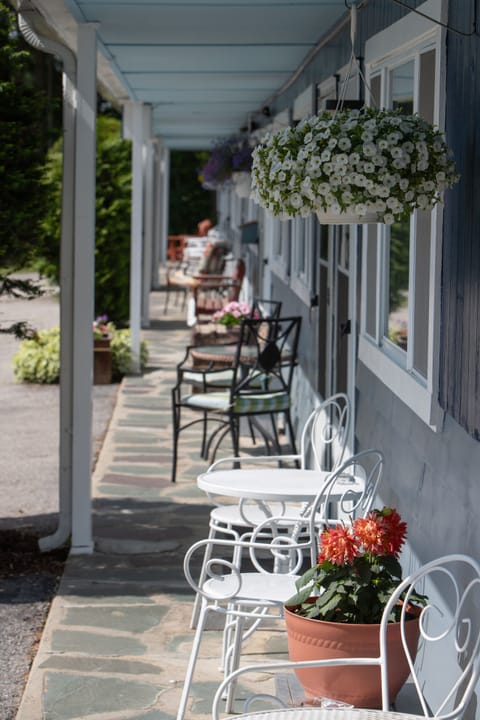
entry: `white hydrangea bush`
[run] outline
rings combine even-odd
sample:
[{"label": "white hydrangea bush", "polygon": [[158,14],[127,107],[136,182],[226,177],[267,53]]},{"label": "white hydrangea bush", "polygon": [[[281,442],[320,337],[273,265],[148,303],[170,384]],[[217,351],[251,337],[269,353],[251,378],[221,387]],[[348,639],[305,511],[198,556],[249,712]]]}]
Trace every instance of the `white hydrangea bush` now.
[{"label": "white hydrangea bush", "polygon": [[259,204],[282,219],[322,212],[336,214],[347,213],[362,217],[375,214],[377,222],[391,224],[416,209],[428,210],[440,201],[442,192],[460,179],[442,133],[417,115],[402,115],[400,111],[365,109],[339,111],[334,116],[325,113],[303,120],[295,127],[289,127],[267,137],[253,152],[252,180],[252,197]]}]

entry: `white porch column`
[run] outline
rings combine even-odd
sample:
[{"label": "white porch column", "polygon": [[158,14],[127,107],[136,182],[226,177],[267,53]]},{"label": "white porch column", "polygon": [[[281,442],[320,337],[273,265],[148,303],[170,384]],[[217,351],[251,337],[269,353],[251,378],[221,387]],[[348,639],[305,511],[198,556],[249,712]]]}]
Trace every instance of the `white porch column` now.
[{"label": "white porch column", "polygon": [[144,136],[145,140],[144,147],[144,223],[143,256],[142,297],[142,327],[149,327],[150,323],[149,310],[150,292],[152,288],[152,284],[153,230],[154,204],[154,139],[152,139],[152,111],[151,106],[144,106]]},{"label": "white porch column", "polygon": [[74,235],[73,356],[73,426],[72,449],[72,553],[85,553],[93,550],[91,506],[92,426],[93,342],[92,323],[94,315],[94,258],[95,236],[95,180],[96,156],[96,24],[80,24],[78,28],[77,73],[78,105],[77,109]]},{"label": "white porch column", "polygon": [[58,56],[63,64],[63,171],[60,254],[60,285],[61,289],[60,308],[60,386],[59,469],[59,518],[58,525],[54,533],[39,539],[39,546],[42,551],[48,551],[63,545],[70,539],[72,524],[72,449],[73,427],[73,297],[74,288],[73,281],[74,264],[73,259],[74,236],[75,174],[75,129],[77,108],[76,77],[76,59],[71,50],[62,44],[40,35],[36,29],[35,23],[38,18],[36,11],[21,12],[18,17],[19,27],[26,41],[38,50]]},{"label": "white porch column", "polygon": [[153,159],[153,217],[152,240],[152,256],[151,279],[151,285],[152,289],[157,289],[160,287],[159,266],[162,259],[162,219],[163,215],[162,211],[163,189],[162,164],[163,150],[159,138],[152,139]]},{"label": "white porch column", "polygon": [[160,221],[161,225],[160,236],[160,261],[165,262],[167,258],[168,236],[169,212],[170,180],[170,150],[166,147],[162,147],[161,170],[161,183],[160,187],[161,199],[161,216]]},{"label": "white porch column", "polygon": [[144,124],[143,104],[139,102],[127,102],[124,107],[124,136],[132,140],[132,187],[131,210],[131,241],[130,264],[130,327],[131,335],[132,373],[140,373],[140,337],[142,294],[142,256],[143,234],[143,191],[144,187],[143,166]]}]

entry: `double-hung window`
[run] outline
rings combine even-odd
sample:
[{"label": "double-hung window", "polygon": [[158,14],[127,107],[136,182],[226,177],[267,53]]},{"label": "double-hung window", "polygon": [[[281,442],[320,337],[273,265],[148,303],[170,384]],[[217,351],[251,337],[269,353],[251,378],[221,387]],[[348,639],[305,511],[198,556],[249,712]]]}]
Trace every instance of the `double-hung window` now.
[{"label": "double-hung window", "polygon": [[[364,232],[362,318],[359,351],[359,359],[432,428],[440,426],[442,414],[437,402],[438,371],[439,298],[442,206],[430,211],[416,211],[410,217],[390,225],[369,225]],[[406,114],[417,113],[433,124],[441,127],[443,104],[442,66],[444,61],[444,33],[441,26],[411,12],[401,20],[369,40],[366,45],[366,65],[371,105],[388,108],[399,108]],[[431,0],[420,7],[428,16],[441,18],[442,2]]]}]

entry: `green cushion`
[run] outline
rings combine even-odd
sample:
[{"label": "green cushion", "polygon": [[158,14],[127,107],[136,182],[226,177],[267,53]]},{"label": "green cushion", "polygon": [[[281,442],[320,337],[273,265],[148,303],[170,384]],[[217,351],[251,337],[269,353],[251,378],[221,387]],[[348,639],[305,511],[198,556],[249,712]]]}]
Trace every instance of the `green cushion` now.
[{"label": "green cushion", "polygon": [[251,394],[251,395],[238,396],[235,400],[234,408],[235,412],[243,414],[248,413],[277,412],[290,408],[290,396],[286,393],[263,393],[258,395]]},{"label": "green cushion", "polygon": [[216,385],[227,386],[231,385],[233,376],[233,369],[226,369],[222,371],[212,372],[188,371],[184,372],[182,378],[184,382],[202,386],[204,382],[210,385]]},{"label": "green cushion", "polygon": [[[234,412],[242,414],[256,413],[279,412],[290,408],[290,396],[286,393],[263,393],[256,395],[247,395],[236,397],[234,404]],[[199,393],[183,396],[181,401],[183,405],[187,405],[191,407],[222,412],[228,412],[230,408],[230,396],[228,392],[213,392],[209,393]]]}]

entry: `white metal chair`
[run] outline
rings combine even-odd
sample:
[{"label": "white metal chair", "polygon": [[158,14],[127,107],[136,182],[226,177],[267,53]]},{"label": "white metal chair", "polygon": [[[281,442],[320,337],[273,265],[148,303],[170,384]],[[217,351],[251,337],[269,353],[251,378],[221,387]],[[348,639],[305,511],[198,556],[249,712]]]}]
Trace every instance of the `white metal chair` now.
[{"label": "white metal chair", "polygon": [[[318,527],[336,522],[339,516],[347,515],[355,517],[365,514],[371,509],[383,468],[383,454],[375,450],[369,450],[352,457],[331,473],[304,518],[284,516],[271,517],[255,528],[248,539],[207,539],[196,543],[187,551],[184,562],[185,575],[193,590],[202,598],[199,616],[177,716],[177,720],[183,720],[204,629],[210,612],[225,616],[223,659],[224,672],[229,672],[238,667],[242,643],[266,618],[282,618],[284,602],[295,593],[295,581],[299,578],[305,557],[310,564],[316,562],[318,551]],[[351,475],[363,477],[362,491],[352,493]],[[199,582],[194,579],[199,554],[208,560],[202,563]],[[244,570],[245,554],[253,565],[253,569]],[[245,620],[250,620],[251,625],[244,634]],[[333,505],[337,509],[333,518],[330,513]]]},{"label": "white metal chair", "polygon": [[[265,466],[274,463],[296,463],[303,469],[333,470],[341,464],[344,458],[350,423],[351,408],[347,395],[339,393],[328,398],[312,411],[303,428],[300,440],[300,450],[298,454],[229,458],[221,459],[211,465],[208,472],[220,472],[227,464],[254,465]],[[213,539],[219,535],[239,539],[244,532],[261,523],[270,516],[281,514],[303,516],[307,510],[307,506],[277,505],[271,508],[264,502],[255,501],[247,502],[242,499],[239,503],[217,506],[211,510],[209,524],[209,538]],[[194,628],[198,619],[200,597],[196,596],[190,626]],[[288,472],[288,467],[277,467],[274,472],[283,473]],[[241,484],[241,467],[237,481]]]},{"label": "white metal chair", "polygon": [[[400,600],[404,604],[400,621],[404,626],[409,599],[417,591],[427,595],[428,603],[422,610],[419,621],[420,641],[416,655],[410,651],[405,641],[405,632],[402,633],[404,651],[410,668],[411,687],[415,690],[415,717],[433,717],[439,720],[453,720],[463,717],[468,707],[480,675],[480,565],[475,559],[462,554],[451,554],[429,562],[412,573],[399,584],[385,608],[379,630],[379,655],[374,657],[265,663],[246,666],[236,670],[226,677],[215,694],[212,710],[213,720],[219,720],[221,701],[239,681],[248,674],[255,674],[255,690],[261,684],[261,692],[255,692],[247,698],[250,705],[256,697],[264,701],[270,699],[273,705],[286,707],[285,703],[273,693],[264,692],[264,684],[271,681],[276,672],[288,670],[300,671],[307,668],[375,665],[380,668],[383,711],[388,712],[394,699],[389,692],[389,661],[386,639],[389,615]],[[279,711],[278,720],[289,720],[289,712]],[[447,669],[439,683],[439,667]],[[269,720],[276,720],[276,714],[268,713]],[[247,719],[245,715],[235,715],[241,720]],[[408,707],[409,719],[413,715]],[[365,711],[367,719],[370,711]]]}]

